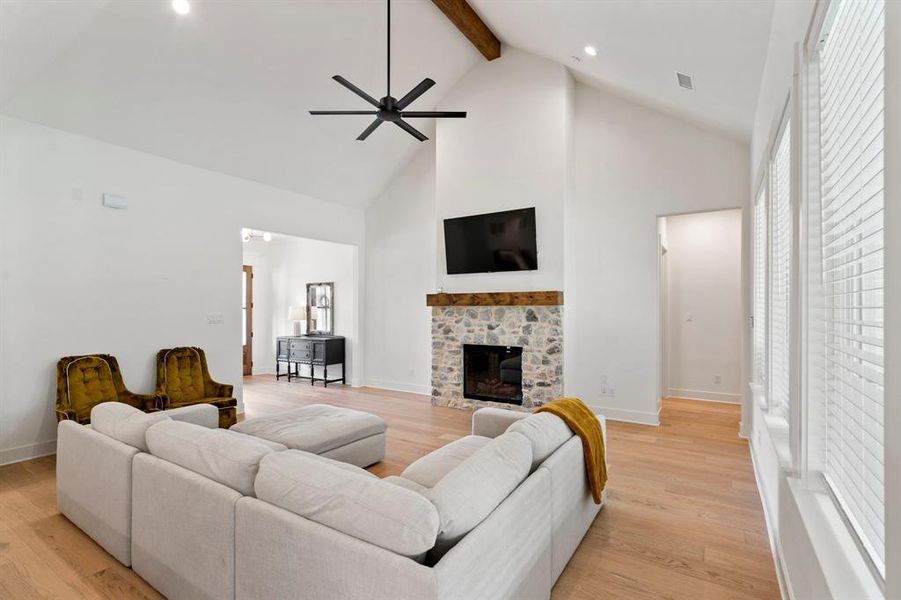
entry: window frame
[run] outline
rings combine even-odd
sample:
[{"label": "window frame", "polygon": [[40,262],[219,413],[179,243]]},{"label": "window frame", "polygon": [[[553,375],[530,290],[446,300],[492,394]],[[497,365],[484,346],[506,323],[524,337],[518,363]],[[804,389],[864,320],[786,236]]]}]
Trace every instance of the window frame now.
[{"label": "window frame", "polygon": [[[859,528],[852,513],[830,485],[819,455],[822,437],[812,405],[824,402],[825,398],[815,398],[809,378],[812,342],[812,323],[818,318],[811,309],[812,285],[823,285],[821,278],[822,256],[812,251],[821,251],[822,240],[818,239],[820,247],[811,249],[811,232],[815,230],[819,239],[821,217],[812,213],[821,209],[821,150],[819,110],[820,94],[820,73],[819,54],[827,29],[831,26],[836,8],[842,0],[822,0],[818,4],[800,53],[800,102],[798,106],[802,126],[799,131],[801,155],[799,159],[801,194],[799,233],[803,233],[807,242],[800,250],[800,265],[806,275],[801,277],[798,283],[803,309],[799,342],[800,386],[798,424],[798,448],[802,457],[798,467],[806,488],[826,495],[839,515],[847,533],[856,545],[862,559],[870,571],[874,580],[884,592],[889,565],[888,548],[890,533],[886,514],[885,532],[884,565],[880,570],[868,544],[858,532]],[[890,511],[888,483],[883,492],[884,512]],[[811,281],[811,272],[820,270],[819,279]],[[887,31],[890,1],[885,3]],[[886,383],[884,405],[888,406],[888,387]],[[887,436],[882,449],[887,460]],[[884,412],[882,424],[886,428],[887,416]],[[886,460],[884,478],[888,476],[888,464]],[[883,174],[887,180],[888,163]],[[882,269],[887,272],[885,263]]]},{"label": "window frame", "polygon": [[[796,120],[793,118],[794,100],[797,96],[793,85],[784,103],[777,125],[769,141],[766,173],[767,193],[766,312],[767,316],[766,331],[767,374],[765,392],[767,406],[765,413],[773,436],[783,443],[789,442],[783,439],[785,429],[791,427],[792,406],[796,402],[792,381],[793,371],[793,331],[795,320],[796,277],[797,265],[796,255],[794,248],[797,243],[797,204],[794,192],[796,178],[794,170],[796,146],[794,133]],[[788,404],[785,416],[777,412],[770,393],[772,381],[770,374],[772,363],[771,345],[772,341],[772,261],[774,214],[774,164],[783,136],[788,136],[789,150],[789,213],[791,221],[792,247],[790,254],[791,263],[789,270],[789,301],[788,367],[789,377]],[[791,462],[792,453],[790,448],[782,452],[788,452],[787,461]],[[782,466],[789,467],[793,465],[786,464]]]},{"label": "window frame", "polygon": [[[751,304],[752,332],[752,369],[751,388],[754,393],[754,400],[764,412],[768,412],[768,397],[769,341],[769,264],[770,214],[769,203],[770,199],[769,178],[770,168],[768,160],[756,185],[752,207],[752,242],[754,246],[752,253],[752,300]],[[757,362],[758,353],[757,342],[757,333],[760,321],[757,309],[758,283],[763,285],[763,346],[761,354],[763,358],[762,375],[760,366]],[[763,222],[764,237],[761,256],[758,255],[757,241],[758,227],[757,217],[762,203],[765,212]],[[763,256],[763,277],[761,282],[757,278],[757,261]]]}]

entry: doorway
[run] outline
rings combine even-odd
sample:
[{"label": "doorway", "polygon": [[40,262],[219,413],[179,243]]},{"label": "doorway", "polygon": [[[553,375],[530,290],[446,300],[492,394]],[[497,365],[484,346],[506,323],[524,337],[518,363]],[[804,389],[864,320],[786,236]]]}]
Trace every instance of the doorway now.
[{"label": "doorway", "polygon": [[253,362],[252,341],[253,343],[253,267],[249,265],[243,265],[242,270],[242,332],[243,360],[243,375],[247,376],[252,374]]},{"label": "doorway", "polygon": [[742,396],[741,368],[743,315],[742,308],[742,217],[740,208],[660,217],[658,221],[658,394],[661,400],[666,397],[734,403],[740,404]]}]

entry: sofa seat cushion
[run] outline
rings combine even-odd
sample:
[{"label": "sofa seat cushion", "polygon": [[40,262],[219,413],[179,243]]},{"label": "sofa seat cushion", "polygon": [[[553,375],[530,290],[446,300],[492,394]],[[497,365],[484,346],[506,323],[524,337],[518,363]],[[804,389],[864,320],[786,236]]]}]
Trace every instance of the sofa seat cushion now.
[{"label": "sofa seat cushion", "polygon": [[285,450],[285,446],[227,430],[211,429],[190,423],[168,420],[154,425],[147,430],[146,437],[149,451],[154,455],[227,486],[245,495],[253,495],[255,478],[262,458],[268,454]]},{"label": "sofa seat cushion", "polygon": [[94,430],[147,453],[146,432],[151,426],[162,421],[167,421],[171,418],[163,412],[145,413],[138,409],[123,403],[111,401],[98,404],[91,409],[91,421]]},{"label": "sofa seat cushion", "polygon": [[321,404],[314,404],[268,416],[248,419],[231,427],[231,430],[280,443],[290,448],[317,454],[321,454],[371,436],[383,434],[387,427],[385,421],[374,415],[361,411]]},{"label": "sofa seat cushion", "polygon": [[237,403],[236,399],[231,398],[201,397],[199,398],[182,401],[170,401],[169,406],[173,408],[177,408],[197,405],[202,404],[208,404],[218,408],[224,408],[235,407]]},{"label": "sofa seat cushion", "polygon": [[469,435],[454,441],[420,458],[407,467],[402,473],[402,477],[415,482],[427,488],[431,488],[448,473],[477,451],[492,441],[491,438],[474,435]]},{"label": "sofa seat cushion", "polygon": [[165,415],[176,421],[185,422],[203,426],[209,428],[214,428],[218,427],[219,419],[219,411],[217,407],[209,404],[198,404],[175,408],[162,411]]},{"label": "sofa seat cushion", "polygon": [[440,520],[440,528],[435,546],[430,556],[430,560],[437,560],[494,511],[528,476],[532,462],[531,442],[519,433],[510,432],[493,439],[449,472],[428,491],[427,495],[437,509]]},{"label": "sofa seat cushion", "polygon": [[422,495],[372,476],[362,469],[296,450],[267,455],[262,461],[255,485],[256,494],[259,499],[346,534],[404,556],[419,558],[434,545],[438,533],[439,521],[436,507]]},{"label": "sofa seat cushion", "polygon": [[557,416],[550,413],[537,413],[514,423],[506,430],[510,432],[518,432],[527,438],[532,443],[532,472],[534,470],[574,435],[564,421]]}]

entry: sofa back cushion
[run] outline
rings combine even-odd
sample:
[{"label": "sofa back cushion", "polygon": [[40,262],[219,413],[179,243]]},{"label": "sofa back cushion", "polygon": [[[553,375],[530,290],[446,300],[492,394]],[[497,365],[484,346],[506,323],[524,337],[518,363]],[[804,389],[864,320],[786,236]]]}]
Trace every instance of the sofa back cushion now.
[{"label": "sofa back cushion", "polygon": [[163,413],[145,413],[138,409],[124,403],[109,401],[98,404],[91,409],[91,423],[94,430],[147,453],[146,432],[151,426],[162,421],[167,421],[171,418]]},{"label": "sofa back cushion", "polygon": [[532,462],[531,471],[533,471],[552,454],[574,435],[564,421],[557,416],[550,413],[538,413],[511,424],[507,431],[520,433],[530,441],[532,448]]},{"label": "sofa back cushion", "polygon": [[422,495],[380,479],[363,469],[297,450],[268,455],[261,462],[255,485],[256,494],[259,499],[331,528],[404,556],[419,558],[434,545],[438,532],[439,520],[436,508]]},{"label": "sofa back cushion", "polygon": [[512,432],[503,434],[475,452],[441,479],[427,494],[437,509],[440,520],[440,528],[435,547],[430,555],[433,560],[437,560],[487,517],[528,476],[532,461],[531,443],[522,434]]},{"label": "sofa back cushion", "polygon": [[63,372],[65,391],[70,409],[74,410],[79,420],[83,421],[91,412],[94,406],[104,402],[113,402],[119,399],[110,365],[104,358],[97,356],[82,356],[65,365]]},{"label": "sofa back cushion", "polygon": [[285,446],[223,429],[210,429],[190,423],[168,420],[154,425],[147,430],[146,437],[150,453],[229,487],[245,495],[254,495],[254,483],[261,459],[272,452],[286,450]]},{"label": "sofa back cushion", "polygon": [[206,396],[204,379],[200,355],[197,349],[189,347],[171,349],[163,356],[164,382],[164,389],[170,400],[177,404],[200,400]]}]

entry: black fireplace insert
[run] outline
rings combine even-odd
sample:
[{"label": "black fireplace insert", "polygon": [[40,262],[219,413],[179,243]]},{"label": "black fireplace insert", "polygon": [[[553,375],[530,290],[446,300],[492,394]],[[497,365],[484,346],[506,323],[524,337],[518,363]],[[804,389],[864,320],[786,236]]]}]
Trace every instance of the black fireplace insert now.
[{"label": "black fireplace insert", "polygon": [[463,383],[463,394],[465,398],[491,401],[522,405],[522,347],[464,344],[463,353],[464,370]]}]

